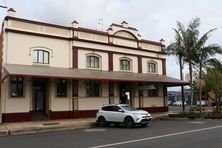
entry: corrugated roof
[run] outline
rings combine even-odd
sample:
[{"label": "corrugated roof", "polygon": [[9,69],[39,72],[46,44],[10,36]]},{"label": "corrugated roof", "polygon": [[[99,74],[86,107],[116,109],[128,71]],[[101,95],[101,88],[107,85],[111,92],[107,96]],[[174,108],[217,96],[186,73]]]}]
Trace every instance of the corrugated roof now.
[{"label": "corrugated roof", "polygon": [[188,82],[179,80],[177,79],[166,76],[160,75],[152,75],[136,73],[124,72],[113,72],[97,70],[72,69],[68,68],[63,68],[51,67],[43,66],[25,65],[7,64],[5,65],[4,66],[4,70],[5,68],[7,74],[4,76],[26,76],[35,77],[56,78],[76,79],[95,80],[108,80],[119,81],[138,82],[142,82],[159,83],[163,83],[169,86],[174,86],[185,85],[189,84]]}]

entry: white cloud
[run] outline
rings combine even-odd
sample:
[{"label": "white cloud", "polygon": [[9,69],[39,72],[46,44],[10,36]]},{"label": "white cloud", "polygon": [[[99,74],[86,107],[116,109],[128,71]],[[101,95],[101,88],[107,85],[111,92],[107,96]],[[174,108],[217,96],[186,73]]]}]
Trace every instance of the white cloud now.
[{"label": "white cloud", "polygon": [[[8,7],[13,7],[17,12],[18,17],[63,25],[70,25],[74,19],[80,22],[80,26],[95,29],[102,28],[98,26],[98,19],[103,18],[104,28],[105,30],[112,23],[119,23],[123,20],[126,20],[130,26],[136,27],[144,38],[151,40],[158,41],[162,38],[165,38],[167,45],[174,40],[174,34],[172,27],[176,27],[176,21],[180,21],[184,24],[188,23],[190,19],[197,17],[201,17],[201,32],[205,32],[213,28],[218,28],[212,35],[210,42],[222,44],[222,40],[221,36],[222,32],[221,23],[222,25],[222,10],[221,12],[222,1],[218,0],[211,1],[207,0],[172,0],[168,1],[164,0],[83,0],[40,0],[36,1],[24,0],[6,0]],[[179,78],[179,70],[175,59],[170,56],[167,60],[167,75],[174,77]],[[0,18],[2,21],[6,14],[6,10],[0,8]],[[222,58],[222,55],[217,57]]]}]

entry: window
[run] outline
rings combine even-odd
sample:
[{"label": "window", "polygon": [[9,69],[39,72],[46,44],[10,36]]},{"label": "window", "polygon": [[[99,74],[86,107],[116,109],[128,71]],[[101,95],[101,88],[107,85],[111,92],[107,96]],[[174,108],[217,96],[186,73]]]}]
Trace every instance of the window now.
[{"label": "window", "polygon": [[120,62],[120,70],[130,70],[131,69],[130,66],[130,60],[125,59],[121,59]]},{"label": "window", "polygon": [[95,80],[89,80],[91,81],[86,81],[86,96],[93,97],[95,97],[98,96],[96,97],[100,96],[100,91],[101,87],[100,86],[100,82]]},{"label": "window", "polygon": [[63,79],[59,79],[58,81],[57,79],[57,97],[66,97],[67,95],[67,80]]},{"label": "window", "polygon": [[48,64],[49,64],[49,52],[48,51],[40,50],[34,50],[33,53],[33,63]]},{"label": "window", "polygon": [[157,87],[155,86],[157,88],[154,89],[149,89],[148,92],[148,97],[156,97],[160,94],[158,94],[158,90]]},{"label": "window", "polygon": [[23,77],[12,77],[11,80],[11,96],[14,97],[22,97],[23,95]]},{"label": "window", "polygon": [[87,56],[87,67],[92,68],[99,68],[99,57],[95,56]]},{"label": "window", "polygon": [[157,64],[154,62],[148,62],[148,72],[151,73],[157,73]]}]

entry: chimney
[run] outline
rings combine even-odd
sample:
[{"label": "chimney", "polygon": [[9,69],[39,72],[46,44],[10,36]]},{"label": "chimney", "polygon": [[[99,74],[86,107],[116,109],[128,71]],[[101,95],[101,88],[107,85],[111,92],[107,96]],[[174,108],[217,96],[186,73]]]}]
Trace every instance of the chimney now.
[{"label": "chimney", "polygon": [[128,28],[128,23],[125,21],[124,21],[121,23],[124,28]]},{"label": "chimney", "polygon": [[12,8],[8,9],[7,13],[8,11],[8,16],[10,16],[15,17],[16,15],[16,11]]},{"label": "chimney", "polygon": [[161,39],[160,42],[162,45],[165,45],[165,40],[163,39]]},{"label": "chimney", "polygon": [[72,23],[72,27],[74,28],[78,28],[79,26],[79,24],[75,19]]}]

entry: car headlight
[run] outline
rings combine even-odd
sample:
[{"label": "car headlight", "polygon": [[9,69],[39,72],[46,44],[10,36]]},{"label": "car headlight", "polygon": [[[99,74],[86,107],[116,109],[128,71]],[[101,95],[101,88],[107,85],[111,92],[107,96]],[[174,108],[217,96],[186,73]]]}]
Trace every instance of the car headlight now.
[{"label": "car headlight", "polygon": [[135,117],[139,117],[141,115],[138,113],[133,113],[133,114]]}]

